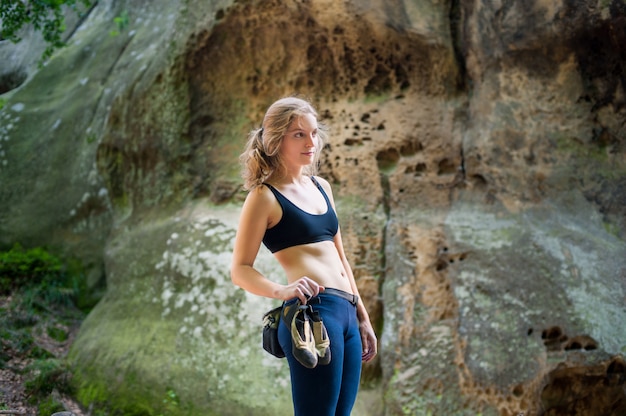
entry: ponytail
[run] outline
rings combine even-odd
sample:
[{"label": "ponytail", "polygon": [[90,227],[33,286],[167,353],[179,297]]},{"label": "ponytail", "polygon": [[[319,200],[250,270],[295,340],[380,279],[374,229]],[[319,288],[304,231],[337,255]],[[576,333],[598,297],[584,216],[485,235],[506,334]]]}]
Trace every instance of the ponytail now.
[{"label": "ponytail", "polygon": [[248,136],[248,141],[244,151],[239,158],[243,168],[242,176],[244,180],[244,189],[251,190],[259,186],[272,174],[275,169],[273,158],[266,153],[263,138],[264,129],[260,128],[250,132]]}]

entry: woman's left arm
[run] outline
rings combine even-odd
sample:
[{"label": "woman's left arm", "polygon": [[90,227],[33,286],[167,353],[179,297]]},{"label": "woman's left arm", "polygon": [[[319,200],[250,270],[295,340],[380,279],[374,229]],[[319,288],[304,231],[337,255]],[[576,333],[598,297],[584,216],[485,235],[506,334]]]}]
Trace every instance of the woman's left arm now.
[{"label": "woman's left arm", "polygon": [[[353,293],[358,296],[357,311],[357,315],[359,322],[359,327],[362,343],[362,361],[369,362],[377,355],[377,339],[371,323],[369,315],[361,297],[350,265],[347,259],[343,245],[340,227],[334,238],[334,243],[348,277]],[[332,208],[336,211],[332,190],[328,182],[322,178],[316,177],[326,192],[331,202]]]}]

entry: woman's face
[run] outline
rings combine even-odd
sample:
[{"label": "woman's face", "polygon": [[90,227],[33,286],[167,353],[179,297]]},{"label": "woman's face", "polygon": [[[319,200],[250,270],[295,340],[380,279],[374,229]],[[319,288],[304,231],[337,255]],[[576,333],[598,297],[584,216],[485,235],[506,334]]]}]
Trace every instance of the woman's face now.
[{"label": "woman's face", "polygon": [[292,121],[283,138],[280,149],[280,153],[283,161],[288,169],[298,169],[313,163],[318,143],[318,127],[316,118],[311,114],[307,114],[298,117]]}]

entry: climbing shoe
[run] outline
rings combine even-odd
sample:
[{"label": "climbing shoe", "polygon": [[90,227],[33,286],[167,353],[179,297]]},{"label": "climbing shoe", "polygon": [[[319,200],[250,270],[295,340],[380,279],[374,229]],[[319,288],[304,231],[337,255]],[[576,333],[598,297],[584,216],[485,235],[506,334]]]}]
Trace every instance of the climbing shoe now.
[{"label": "climbing shoe", "polygon": [[309,305],[301,305],[299,301],[295,303],[283,306],[283,321],[289,326],[292,342],[292,353],[295,359],[307,368],[314,368],[318,363],[318,355],[312,327],[310,317],[312,309]]},{"label": "climbing shoe", "polygon": [[312,324],[314,340],[315,340],[315,346],[318,357],[318,364],[322,365],[326,365],[330,363],[331,359],[330,340],[326,328],[318,311],[312,311],[311,309],[310,318]]}]

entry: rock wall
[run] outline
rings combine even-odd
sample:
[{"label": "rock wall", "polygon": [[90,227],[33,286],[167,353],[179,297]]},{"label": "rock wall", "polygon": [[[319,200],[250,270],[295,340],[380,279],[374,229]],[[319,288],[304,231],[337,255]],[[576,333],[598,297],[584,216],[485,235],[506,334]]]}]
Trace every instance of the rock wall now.
[{"label": "rock wall", "polygon": [[[258,125],[266,107],[277,97],[297,93],[310,97],[331,129],[320,171],[333,185],[347,252],[380,337],[380,357],[366,368],[355,415],[437,414],[442,415],[617,415],[625,412],[626,296],[625,222],[626,134],[625,83],[626,7],[623,2],[513,1],[490,2],[316,1],[168,2],[159,0],[143,4],[101,0],[70,38],[70,45],[18,87],[8,92],[0,115],[1,243],[49,244],[77,254],[107,276],[108,292],[86,321],[72,351],[80,399],[132,414],[158,413],[169,390],[178,394],[180,414],[289,414],[290,396],[285,363],[269,357],[259,347],[261,314],[273,304],[234,288],[228,278],[229,257],[241,199],[238,158],[248,131]],[[273,278],[284,279],[264,248],[256,266]],[[128,27],[114,27],[115,16],[129,15]]]}]

